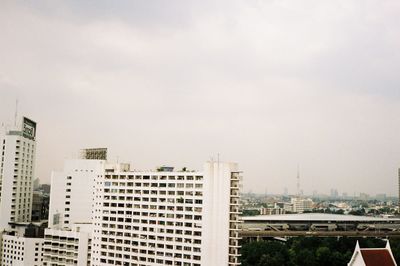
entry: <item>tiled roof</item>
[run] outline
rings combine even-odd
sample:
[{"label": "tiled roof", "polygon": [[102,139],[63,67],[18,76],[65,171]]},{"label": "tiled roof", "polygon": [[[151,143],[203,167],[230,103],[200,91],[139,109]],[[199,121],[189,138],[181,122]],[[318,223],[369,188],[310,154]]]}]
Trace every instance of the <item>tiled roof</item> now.
[{"label": "tiled roof", "polygon": [[360,250],[366,266],[394,266],[396,265],[390,253],[387,249],[362,249]]}]

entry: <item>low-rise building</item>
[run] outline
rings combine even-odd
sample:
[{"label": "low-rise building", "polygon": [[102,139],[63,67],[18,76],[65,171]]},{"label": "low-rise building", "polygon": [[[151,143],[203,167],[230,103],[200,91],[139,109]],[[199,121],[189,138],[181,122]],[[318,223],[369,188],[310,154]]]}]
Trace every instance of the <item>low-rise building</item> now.
[{"label": "low-rise building", "polygon": [[39,227],[32,224],[26,224],[22,225],[17,225],[18,229],[16,231],[8,232],[4,232],[0,238],[1,242],[1,261],[0,265],[5,266],[42,266],[43,256],[43,230]]},{"label": "low-rise building", "polygon": [[46,229],[45,233],[43,266],[62,266],[67,265],[86,266],[90,265],[92,224],[90,223],[82,224],[76,223],[71,226],[70,230],[62,229]]}]

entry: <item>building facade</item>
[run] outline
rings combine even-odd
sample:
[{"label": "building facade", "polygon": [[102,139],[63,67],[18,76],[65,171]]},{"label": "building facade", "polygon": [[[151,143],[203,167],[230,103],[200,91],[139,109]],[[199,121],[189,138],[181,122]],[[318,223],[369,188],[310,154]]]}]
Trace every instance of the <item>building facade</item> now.
[{"label": "building facade", "polygon": [[1,248],[0,265],[5,266],[42,266],[43,254],[43,224],[20,223],[18,224],[14,224],[14,230],[9,232],[6,231],[1,234],[0,238]]},{"label": "building facade", "polygon": [[22,123],[22,128],[7,131],[5,135],[0,138],[0,154],[1,158],[0,165],[0,230],[9,229],[9,223],[29,222],[31,219],[33,182],[34,177],[36,145],[36,122],[24,117]]},{"label": "building facade", "polygon": [[101,160],[78,159],[78,160],[66,160],[62,171],[52,173],[51,182],[51,189],[49,213],[49,228],[45,230],[44,255],[44,266],[50,265],[55,266],[69,265],[86,266],[90,265],[92,230],[93,232],[92,220],[94,197],[94,185],[95,181],[98,177],[103,175],[105,162]]},{"label": "building facade", "polygon": [[314,202],[310,199],[297,198],[293,198],[292,197],[291,202],[293,205],[293,212],[298,213],[303,213],[304,211],[308,211],[312,210]]},{"label": "building facade", "polygon": [[130,171],[130,164],[110,164],[103,160],[79,159],[81,160],[67,160],[62,171],[52,173],[49,215],[49,228],[45,230],[43,265],[48,266],[76,265],[80,266],[121,265],[139,266],[160,265],[185,265],[189,266],[212,265],[239,265],[240,248],[239,241],[239,201],[241,186],[241,175],[236,164],[232,163],[210,162],[206,163],[202,172],[188,171],[173,171],[173,167],[164,167],[154,171]]},{"label": "building facade", "polygon": [[2,261],[1,265],[6,266],[43,266],[42,262],[43,246],[44,238],[32,238],[5,234],[2,238]]},{"label": "building facade", "polygon": [[93,221],[94,227],[92,245],[91,265],[95,266],[106,265],[142,266],[157,265],[183,265],[187,266],[214,265],[239,265],[239,211],[240,183],[241,177],[236,164],[215,162],[207,162],[204,168],[204,172],[180,172],[166,171],[142,172],[130,171],[127,167],[110,166],[106,167],[103,175],[96,179],[95,189]]},{"label": "building facade", "polygon": [[90,160],[73,159],[65,161],[63,171],[53,171],[51,178],[51,187],[49,211],[49,228],[53,228],[60,229],[64,228],[68,230],[75,223],[84,223],[91,222],[93,209],[94,185],[95,180],[98,176],[103,174],[104,164],[106,162],[99,160]]},{"label": "building facade", "polygon": [[90,266],[91,244],[91,239],[92,227],[91,223],[87,224],[74,223],[70,228],[70,230],[52,229],[46,229],[45,233],[43,249],[43,266],[64,266],[68,265],[85,266]]}]

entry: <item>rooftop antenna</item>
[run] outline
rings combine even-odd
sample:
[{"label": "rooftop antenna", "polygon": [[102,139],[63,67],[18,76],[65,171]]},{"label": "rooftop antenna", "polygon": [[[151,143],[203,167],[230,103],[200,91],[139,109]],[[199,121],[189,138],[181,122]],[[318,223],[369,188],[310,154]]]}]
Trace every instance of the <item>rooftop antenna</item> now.
[{"label": "rooftop antenna", "polygon": [[17,126],[17,122],[18,110],[18,97],[16,100],[15,113],[15,117],[14,124],[15,128]]},{"label": "rooftop antenna", "polygon": [[299,165],[297,165],[297,196],[300,197],[300,174]]}]

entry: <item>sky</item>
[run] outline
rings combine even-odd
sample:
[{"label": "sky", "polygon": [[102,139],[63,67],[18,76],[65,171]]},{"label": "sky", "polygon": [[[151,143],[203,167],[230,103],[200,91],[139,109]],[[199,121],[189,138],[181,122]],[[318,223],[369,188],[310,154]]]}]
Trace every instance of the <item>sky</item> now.
[{"label": "sky", "polygon": [[44,183],[49,182],[52,170],[61,170],[65,159],[76,158],[81,148],[109,147],[109,161],[130,162],[133,168],[144,170],[166,165],[201,170],[204,162],[211,158],[237,162],[243,172],[244,191],[259,193],[283,193],[285,187],[292,193],[296,193],[297,166],[300,170],[300,187],[306,193],[328,193],[332,188],[350,195],[361,193],[397,195],[398,184],[397,171],[400,161],[400,2],[396,0],[378,1],[367,0],[309,1],[266,0],[192,1],[5,1],[0,1],[0,122],[13,124],[16,98],[19,103],[17,112],[38,122],[36,175]]}]

